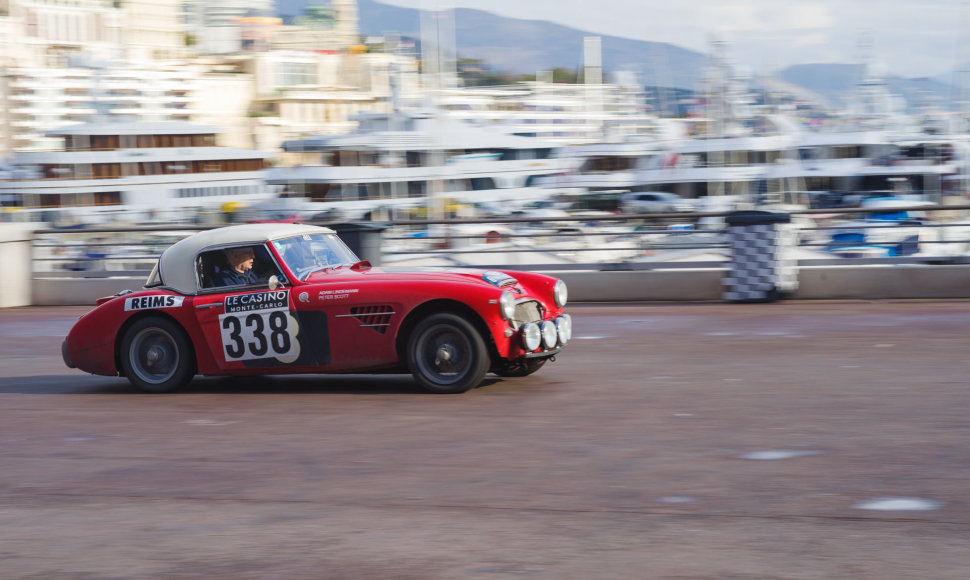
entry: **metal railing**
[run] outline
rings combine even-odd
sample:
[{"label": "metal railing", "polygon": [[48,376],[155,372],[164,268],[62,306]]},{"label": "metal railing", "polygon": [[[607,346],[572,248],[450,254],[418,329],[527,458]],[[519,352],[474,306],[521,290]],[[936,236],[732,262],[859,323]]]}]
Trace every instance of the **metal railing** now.
[{"label": "metal railing", "polygon": [[[537,270],[626,270],[725,267],[729,251],[723,218],[736,212],[696,212],[625,215],[575,215],[551,218],[511,217],[438,220],[399,220],[384,223],[380,251],[384,265],[416,263],[436,259],[444,265]],[[913,207],[812,209],[791,212],[801,236],[799,265],[833,265],[856,266],[891,263],[957,264],[970,263],[970,219],[966,219],[970,205]],[[95,227],[83,229],[46,229],[35,231],[32,261],[33,278],[146,277],[162,251],[179,239],[214,226],[174,225],[133,227]],[[914,210],[936,217],[937,221],[911,220],[894,225],[851,221],[855,216]],[[865,233],[868,240],[844,241],[831,239],[831,233],[850,228]],[[892,232],[917,235],[916,245],[903,246],[905,239],[892,241]],[[340,233],[345,224],[313,222],[317,225],[332,226]],[[832,220],[838,217],[842,223],[807,223],[811,220]],[[899,246],[906,251],[892,256],[892,246]],[[841,251],[850,247],[859,250],[852,253]],[[704,228],[706,222],[721,225]]]}]

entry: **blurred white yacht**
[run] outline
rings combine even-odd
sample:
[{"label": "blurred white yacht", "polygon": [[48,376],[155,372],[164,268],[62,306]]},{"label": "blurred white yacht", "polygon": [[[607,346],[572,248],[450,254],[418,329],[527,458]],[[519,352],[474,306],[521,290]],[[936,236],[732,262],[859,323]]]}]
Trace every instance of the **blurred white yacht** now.
[{"label": "blurred white yacht", "polygon": [[58,224],[92,224],[119,221],[131,223],[169,223],[194,221],[201,210],[220,210],[228,203],[243,203],[272,198],[277,190],[262,179],[268,153],[215,145],[217,129],[192,123],[173,121],[152,122],[107,120],[73,125],[47,132],[47,136],[63,138],[64,149],[56,151],[15,153],[10,162],[18,171],[15,179],[0,181],[0,201],[4,220],[40,221]]},{"label": "blurred white yacht", "polygon": [[633,191],[666,191],[688,198],[728,196],[756,203],[777,202],[817,207],[855,205],[867,196],[882,195],[888,190],[904,194],[917,194],[936,202],[946,190],[947,182],[960,172],[970,155],[970,142],[965,137],[914,133],[902,134],[887,130],[831,132],[806,132],[781,115],[772,117],[749,135],[715,138],[693,138],[666,146],[665,151],[641,157],[632,186]]},{"label": "blurred white yacht", "polygon": [[828,123],[824,123],[816,130],[806,130],[801,133],[798,144],[800,165],[788,167],[803,184],[807,196],[815,207],[836,207],[844,205],[857,205],[866,198],[884,196],[886,191],[899,195],[917,195],[926,200],[936,202],[948,194],[947,185],[953,183],[953,177],[961,172],[968,158],[968,137],[959,133],[958,116],[927,110],[919,115],[906,114],[904,99],[890,92],[883,67],[867,60],[846,117],[833,119],[835,130],[826,130]]},{"label": "blurred white yacht", "polygon": [[357,116],[359,128],[351,134],[318,136],[301,140],[284,142],[282,146],[293,165],[273,168],[267,172],[267,183],[282,188],[281,199],[265,206],[285,207],[295,214],[307,217],[323,213],[355,219],[379,209],[429,208],[434,204],[520,202],[548,197],[551,191],[535,186],[536,178],[562,172],[570,166],[571,161],[549,157],[554,144],[536,138],[518,136],[452,119],[432,107],[383,113],[363,113]]},{"label": "blurred white yacht", "polygon": [[800,164],[787,167],[790,176],[800,179],[810,204],[817,207],[843,205],[842,194],[857,189],[858,177],[873,159],[888,155],[894,150],[890,135],[884,131],[869,130],[840,132],[832,131],[806,132],[801,135],[797,144]]},{"label": "blurred white yacht", "polygon": [[918,134],[899,137],[894,140],[894,149],[887,154],[871,158],[868,165],[860,172],[857,190],[868,191],[883,189],[892,189],[906,193],[918,193],[926,200],[938,202],[945,191],[945,181],[964,172],[970,153],[970,141],[966,135],[937,135]]},{"label": "blurred white yacht", "polygon": [[797,179],[803,186],[802,193],[814,207],[835,207],[857,204],[866,197],[883,196],[887,190],[907,195],[915,194],[932,201],[938,201],[940,196],[946,194],[947,184],[966,162],[970,151],[966,137],[919,134],[900,134],[890,131],[869,130],[845,132],[807,132],[800,137],[798,145],[800,164],[786,167],[789,176]]},{"label": "blurred white yacht", "polygon": [[653,119],[648,130],[644,130],[636,134],[608,137],[599,142],[559,147],[553,151],[553,157],[569,160],[570,171],[539,180],[544,187],[567,189],[571,193],[587,192],[591,193],[609,191],[630,191],[640,184],[637,173],[639,169],[650,166],[668,154],[670,147],[686,139],[684,124],[674,119]]},{"label": "blurred white yacht", "polygon": [[662,155],[652,156],[642,163],[636,173],[636,185],[633,191],[666,191],[687,198],[731,196],[760,203],[798,189],[797,185],[791,181],[790,166],[797,166],[797,146],[798,129],[790,120],[778,115],[752,117],[742,130],[730,135],[713,133],[710,138],[700,135],[668,145]]},{"label": "blurred white yacht", "polygon": [[624,190],[628,191],[637,185],[637,168],[648,158],[663,154],[663,148],[660,141],[646,137],[630,137],[622,141],[570,146],[557,148],[552,155],[557,158],[573,160],[572,164],[574,168],[569,172],[556,174],[542,179],[540,183],[545,187],[562,188],[579,192],[590,192],[616,190]]}]

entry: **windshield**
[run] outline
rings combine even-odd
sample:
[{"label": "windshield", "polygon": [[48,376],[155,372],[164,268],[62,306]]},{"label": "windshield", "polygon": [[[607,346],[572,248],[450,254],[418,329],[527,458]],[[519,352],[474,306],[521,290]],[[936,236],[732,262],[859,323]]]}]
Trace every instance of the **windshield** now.
[{"label": "windshield", "polygon": [[304,234],[299,236],[273,241],[273,245],[289,270],[301,281],[305,281],[312,272],[330,268],[348,267],[356,264],[359,260],[354,254],[335,234]]}]

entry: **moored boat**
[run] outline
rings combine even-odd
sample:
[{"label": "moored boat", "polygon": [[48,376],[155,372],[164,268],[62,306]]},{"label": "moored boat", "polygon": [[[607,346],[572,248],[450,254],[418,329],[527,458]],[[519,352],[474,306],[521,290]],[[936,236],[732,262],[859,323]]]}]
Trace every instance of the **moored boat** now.
[{"label": "moored boat", "polygon": [[168,223],[193,221],[200,210],[220,210],[228,203],[245,203],[273,197],[277,188],[265,183],[263,176],[269,154],[256,151],[216,145],[216,129],[198,124],[171,121],[151,122],[109,120],[73,125],[51,131],[47,135],[64,139],[64,149],[56,151],[15,153],[10,163],[22,173],[17,178],[0,182],[0,194],[7,219],[61,223]]}]

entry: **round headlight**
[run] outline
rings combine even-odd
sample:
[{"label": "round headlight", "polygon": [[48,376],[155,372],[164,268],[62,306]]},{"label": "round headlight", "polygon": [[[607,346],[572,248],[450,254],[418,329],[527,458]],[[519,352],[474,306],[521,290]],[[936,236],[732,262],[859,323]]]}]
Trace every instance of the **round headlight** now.
[{"label": "round headlight", "polygon": [[515,298],[512,292],[504,291],[501,296],[499,301],[501,314],[504,320],[509,320],[513,318],[515,311]]},{"label": "round headlight", "polygon": [[562,280],[557,280],[554,286],[554,298],[556,306],[561,308],[567,304],[568,293],[566,285]]},{"label": "round headlight", "polygon": [[558,339],[557,330],[555,324],[551,321],[543,321],[540,325],[540,330],[541,330],[543,346],[547,349],[555,347]]},{"label": "round headlight", "polygon": [[539,326],[534,323],[525,323],[521,329],[523,344],[526,350],[530,352],[535,350],[540,346],[541,338],[541,334]]},{"label": "round headlight", "polygon": [[566,345],[571,339],[572,328],[571,315],[565,314],[556,319],[555,322],[559,338],[559,343],[562,345]]}]

